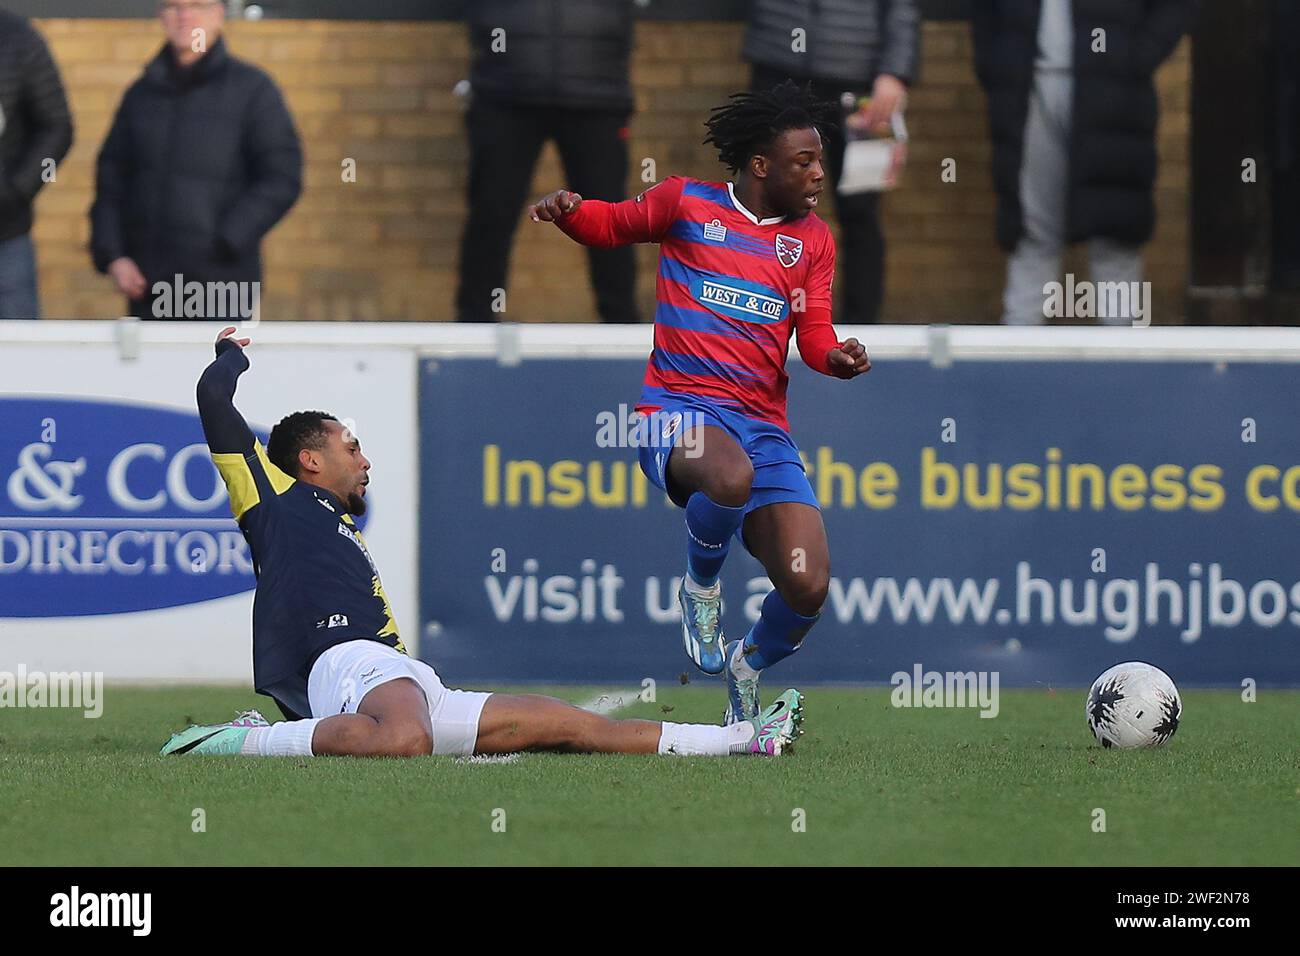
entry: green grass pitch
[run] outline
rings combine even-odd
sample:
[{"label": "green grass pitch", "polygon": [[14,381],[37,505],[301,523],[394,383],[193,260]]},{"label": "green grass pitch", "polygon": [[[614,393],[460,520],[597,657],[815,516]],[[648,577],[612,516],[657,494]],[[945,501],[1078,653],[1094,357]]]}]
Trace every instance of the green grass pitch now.
[{"label": "green grass pitch", "polygon": [[[1300,865],[1300,693],[1264,690],[1249,704],[1232,691],[1186,692],[1183,724],[1168,747],[1149,751],[1105,751],[1090,740],[1083,713],[1083,691],[1002,691],[999,716],[981,719],[976,710],[894,709],[887,688],[809,688],[807,733],[791,756],[774,759],[527,755],[510,764],[471,764],[444,758],[375,761],[340,758],[160,758],[156,753],[171,731],[191,722],[217,722],[264,700],[239,689],[207,687],[132,688],[108,686],[103,717],[93,720],[69,710],[0,710],[0,846],[7,865],[778,864]],[[716,722],[723,704],[721,689],[661,686],[657,702],[628,707],[621,715]],[[591,687],[547,691],[576,701],[593,696]],[[1105,810],[1105,832],[1094,832],[1095,808]],[[494,810],[504,810],[505,832],[493,832]],[[192,830],[197,808],[206,816],[206,833]]]}]

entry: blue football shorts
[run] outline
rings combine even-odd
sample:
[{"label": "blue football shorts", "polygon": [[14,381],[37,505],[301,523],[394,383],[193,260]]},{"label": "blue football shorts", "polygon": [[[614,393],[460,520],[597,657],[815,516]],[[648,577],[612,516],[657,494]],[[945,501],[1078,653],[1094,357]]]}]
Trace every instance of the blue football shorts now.
[{"label": "blue football shorts", "polygon": [[[669,455],[674,447],[682,444],[683,436],[693,428],[707,424],[723,429],[745,450],[755,470],[750,497],[744,507],[745,515],[758,508],[778,502],[797,502],[820,508],[807,477],[799,452],[788,432],[777,425],[751,418],[703,399],[689,396],[674,396],[666,401],[659,411],[644,413],[637,432],[639,461],[642,471],[655,486],[665,491],[678,507],[685,507],[686,500],[669,488],[665,472]],[[692,454],[691,446],[684,446],[684,454]]]}]

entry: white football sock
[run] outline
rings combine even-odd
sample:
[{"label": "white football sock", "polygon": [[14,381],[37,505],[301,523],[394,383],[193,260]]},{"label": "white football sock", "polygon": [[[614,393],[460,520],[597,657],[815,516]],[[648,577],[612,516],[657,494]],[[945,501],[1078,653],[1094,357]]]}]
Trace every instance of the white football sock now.
[{"label": "white football sock", "polygon": [[659,755],[698,756],[726,756],[732,752],[732,748],[749,742],[754,732],[751,724],[746,722],[725,726],[665,722],[661,724],[661,736],[658,748]]},{"label": "white football sock", "polygon": [[241,753],[247,755],[270,756],[313,756],[312,741],[315,728],[322,718],[291,721],[281,721],[266,727],[256,727],[250,730],[241,745]]},{"label": "white football sock", "polygon": [[752,667],[743,651],[745,643],[744,639],[736,642],[731,654],[729,664],[731,671],[738,679],[747,680],[757,679],[761,671]]},{"label": "white football sock", "polygon": [[695,581],[688,570],[684,578],[684,584],[686,592],[694,597],[701,598],[716,598],[720,592],[721,586],[720,579],[711,586],[706,587]]}]

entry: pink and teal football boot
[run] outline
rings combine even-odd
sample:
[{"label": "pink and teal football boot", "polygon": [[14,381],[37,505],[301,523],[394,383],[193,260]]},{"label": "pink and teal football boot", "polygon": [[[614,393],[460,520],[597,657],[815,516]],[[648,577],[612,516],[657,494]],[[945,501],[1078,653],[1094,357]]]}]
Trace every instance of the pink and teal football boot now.
[{"label": "pink and teal football boot", "polygon": [[766,756],[778,756],[791,750],[796,739],[803,734],[803,695],[795,689],[789,689],[783,693],[756,718],[750,721],[755,731],[748,743],[733,745],[732,754]]}]

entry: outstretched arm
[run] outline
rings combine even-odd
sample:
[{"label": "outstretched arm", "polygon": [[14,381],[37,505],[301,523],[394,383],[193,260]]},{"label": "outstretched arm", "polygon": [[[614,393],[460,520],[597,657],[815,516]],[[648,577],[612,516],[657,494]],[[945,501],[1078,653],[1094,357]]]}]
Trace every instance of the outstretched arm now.
[{"label": "outstretched arm", "polygon": [[242,347],[249,344],[249,339],[236,339],[231,336],[234,328],[226,328],[216,341],[216,358],[204,371],[197,385],[197,401],[201,422],[212,455],[227,454],[247,455],[254,450],[255,436],[232,402],[238,378],[250,365]]},{"label": "outstretched arm", "polygon": [[250,344],[249,338],[234,338],[234,327],[221,331],[216,343],[216,358],[203,373],[197,386],[197,399],[202,425],[212,458],[228,490],[233,515],[242,524],[245,515],[264,501],[271,501],[289,489],[296,481],[271,462],[266,451],[232,403],[238,378],[250,365],[243,349]]},{"label": "outstretched arm", "polygon": [[542,198],[530,210],[532,220],[539,222],[553,222],[574,240],[585,245],[608,248],[643,242],[659,242],[676,217],[685,181],[682,177],[670,177],[632,200],[611,203],[597,200],[584,200],[579,194],[560,189]]}]

